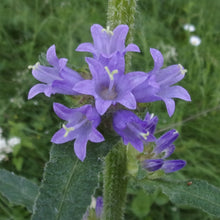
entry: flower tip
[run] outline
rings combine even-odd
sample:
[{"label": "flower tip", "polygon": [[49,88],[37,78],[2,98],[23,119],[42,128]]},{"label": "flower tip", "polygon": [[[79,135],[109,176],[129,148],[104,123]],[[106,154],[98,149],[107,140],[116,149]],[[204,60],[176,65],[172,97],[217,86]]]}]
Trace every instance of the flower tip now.
[{"label": "flower tip", "polygon": [[151,53],[155,53],[159,50],[152,48],[150,48],[150,53],[153,54]]},{"label": "flower tip", "polygon": [[173,134],[175,134],[179,135],[179,132],[177,130],[173,129]]},{"label": "flower tip", "polygon": [[161,169],[163,169],[165,173],[168,173],[175,172],[181,169],[186,166],[187,162],[184,160],[168,160],[166,161],[165,161]]},{"label": "flower tip", "polygon": [[169,117],[172,117],[175,111],[175,107],[174,109],[167,109]]},{"label": "flower tip", "polygon": [[81,158],[78,157],[81,162],[83,162],[85,159],[85,157]]},{"label": "flower tip", "polygon": [[57,66],[59,61],[59,60],[56,54],[56,48],[54,43],[53,45],[48,48],[50,49],[48,49],[46,54],[46,58],[50,65],[51,64],[53,66]]},{"label": "flower tip", "polygon": [[53,103],[53,108],[54,110],[58,108],[59,105],[62,105],[59,103]]},{"label": "flower tip", "polygon": [[[91,33],[94,33],[94,35],[96,31],[102,31],[103,29],[104,28],[100,25],[98,24],[93,24],[90,29]],[[97,34],[97,33],[96,32],[96,34]]]},{"label": "flower tip", "polygon": [[160,69],[163,65],[164,59],[162,54],[159,50],[152,48],[150,48],[150,52],[152,57],[154,61],[154,69]]},{"label": "flower tip", "polygon": [[188,96],[186,100],[187,101],[192,101],[191,98],[191,97],[188,93]]},{"label": "flower tip", "polygon": [[94,59],[90,57],[85,57],[85,60],[88,64],[92,63],[92,62]]},{"label": "flower tip", "polygon": [[123,24],[119,25],[114,29],[119,28],[124,29],[125,32],[128,32],[129,30],[129,26],[126,24]]},{"label": "flower tip", "polygon": [[34,97],[32,95],[28,94],[28,100],[32,99]]},{"label": "flower tip", "polygon": [[150,53],[153,54],[161,54],[162,55],[160,51],[159,50],[154,48],[150,48]]},{"label": "flower tip", "polygon": [[56,53],[56,47],[54,43],[53,45],[48,48],[47,53],[48,54],[52,53],[52,54]]},{"label": "flower tip", "polygon": [[58,144],[60,144],[57,138],[56,132],[51,139],[50,141],[53,143]]},{"label": "flower tip", "polygon": [[[85,160],[86,156],[84,153],[84,155],[82,154],[76,154],[76,155],[81,162],[83,162]],[[75,153],[76,153],[76,152],[75,151]]]},{"label": "flower tip", "polygon": [[50,46],[49,49],[56,49],[56,48],[55,44],[54,44]]},{"label": "flower tip", "polygon": [[29,92],[28,95],[28,100],[32,99],[34,97],[38,94],[35,90],[34,87],[32,87]]}]

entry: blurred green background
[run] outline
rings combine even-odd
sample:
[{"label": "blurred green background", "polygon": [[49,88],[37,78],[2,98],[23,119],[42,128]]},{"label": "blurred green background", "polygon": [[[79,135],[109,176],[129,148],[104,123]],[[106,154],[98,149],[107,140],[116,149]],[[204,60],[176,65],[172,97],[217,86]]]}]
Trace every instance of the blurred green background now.
[{"label": "blurred green background", "polygon": [[[27,67],[36,63],[41,53],[46,51],[52,44],[56,45],[58,57],[65,57],[69,59],[69,63],[77,71],[87,67],[84,59],[85,53],[77,53],[75,49],[79,43],[91,41],[90,26],[95,23],[105,26],[106,22],[107,1],[99,0],[65,0],[61,1],[55,0],[1,0],[0,10],[0,126],[3,131],[2,135],[6,140],[15,136],[21,138],[21,143],[16,145],[12,153],[8,154],[6,158],[0,162],[0,167],[4,168],[26,177],[39,184],[43,172],[44,164],[48,160],[50,147],[50,140],[53,134],[60,126],[60,121],[53,112],[52,105],[53,101],[68,102],[64,96],[55,95],[50,99],[41,94],[27,102],[27,95],[30,88],[37,82],[32,76],[31,71]],[[181,63],[188,71],[184,79],[180,84],[188,90],[192,99],[191,103],[176,99],[176,111],[172,118],[168,117],[164,103],[156,102],[151,104],[149,111],[154,113],[160,117],[157,134],[158,138],[162,133],[171,128],[177,129],[180,134],[179,140],[175,142],[176,148],[173,158],[179,158],[187,160],[188,165],[176,175],[186,179],[195,178],[204,179],[219,187],[220,183],[220,168],[219,164],[220,152],[220,131],[219,127],[220,121],[220,66],[219,62],[220,56],[219,46],[220,42],[220,0],[209,1],[205,0],[139,0],[138,4],[135,24],[136,28],[134,41],[141,49],[141,54],[134,54],[132,58],[132,70],[147,71],[152,70],[153,62],[149,52],[149,48],[156,48],[162,51],[165,58],[164,66]],[[171,219],[175,220],[190,219],[196,220],[217,219],[199,210],[191,209],[184,207],[177,207],[168,201],[166,197],[162,194],[150,198],[138,189],[129,189],[125,219],[137,220]],[[0,195],[0,220],[7,219],[30,219],[30,214],[23,208],[11,205],[4,197]],[[189,37],[196,34],[202,41],[198,47],[189,44]],[[196,31],[191,33],[183,29],[183,25],[188,23],[194,24]]]}]

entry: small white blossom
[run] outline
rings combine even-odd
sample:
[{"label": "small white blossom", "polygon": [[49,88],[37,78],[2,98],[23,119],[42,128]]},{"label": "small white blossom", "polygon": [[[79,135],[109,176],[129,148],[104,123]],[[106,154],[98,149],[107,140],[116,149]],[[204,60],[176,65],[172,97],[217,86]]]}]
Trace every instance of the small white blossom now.
[{"label": "small white blossom", "polygon": [[186,24],[183,26],[184,30],[191,32],[194,32],[195,30],[195,26],[191,24]]},{"label": "small white blossom", "polygon": [[0,152],[7,147],[7,144],[5,139],[1,137],[0,138]]},{"label": "small white blossom", "polygon": [[91,199],[92,197],[90,207],[91,208],[95,209],[96,205],[96,200],[92,195]]},{"label": "small white blossom", "polygon": [[13,137],[8,140],[8,145],[12,147],[18,144],[20,144],[21,141],[20,138],[16,137]]},{"label": "small white blossom", "polygon": [[0,154],[0,162],[4,160],[6,157],[6,155],[2,154]]},{"label": "small white blossom", "polygon": [[191,36],[189,41],[191,45],[195,46],[199,46],[201,43],[201,39],[197,36]]},{"label": "small white blossom", "polygon": [[11,153],[13,150],[14,146],[16,146],[16,145],[21,143],[21,139],[17,137],[13,137],[11,138],[7,141],[2,135],[2,128],[0,128],[0,162],[6,159],[7,158],[7,154]]}]

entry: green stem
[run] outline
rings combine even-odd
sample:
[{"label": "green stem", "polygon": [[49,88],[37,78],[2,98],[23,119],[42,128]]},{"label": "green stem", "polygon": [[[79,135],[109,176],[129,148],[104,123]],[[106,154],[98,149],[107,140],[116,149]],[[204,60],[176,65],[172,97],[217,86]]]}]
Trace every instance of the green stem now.
[{"label": "green stem", "polygon": [[127,178],[127,163],[126,146],[125,146],[119,142],[109,153],[106,157],[105,161],[104,178],[104,212],[102,216],[102,220],[122,220],[124,217],[124,210],[126,198]]},{"label": "green stem", "polygon": [[[108,25],[112,31],[117,25],[123,24],[127,24],[129,27],[129,32],[127,36],[127,39],[126,44],[133,43],[133,34],[134,30],[135,14],[136,10],[137,0],[108,0],[107,22],[107,27]],[[131,65],[131,54],[129,53],[130,54],[126,54],[126,71],[128,71]]]}]

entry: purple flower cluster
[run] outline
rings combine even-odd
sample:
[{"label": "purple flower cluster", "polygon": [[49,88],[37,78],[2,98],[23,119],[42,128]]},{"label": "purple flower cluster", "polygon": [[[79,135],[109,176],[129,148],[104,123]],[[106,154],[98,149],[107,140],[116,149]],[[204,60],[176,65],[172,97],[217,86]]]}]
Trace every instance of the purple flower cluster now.
[{"label": "purple flower cluster", "polygon": [[[113,108],[113,127],[117,134],[121,136],[125,145],[131,143],[139,152],[143,152],[145,145],[150,142],[155,142],[156,146],[153,161],[146,161],[144,166],[149,170],[153,171],[161,168],[166,172],[175,171],[175,166],[182,166],[175,162],[163,160],[165,159],[173,147],[166,138],[166,134],[157,140],[154,135],[155,130],[158,118],[147,113],[143,121],[130,110],[135,110],[138,103],[146,103],[161,100],[165,102],[169,116],[173,115],[175,108],[175,103],[173,98],[179,98],[190,102],[190,96],[184,87],[173,85],[183,79],[186,71],[181,64],[172,65],[162,69],[163,63],[163,56],[157,49],[149,49],[154,61],[154,69],[147,73],[140,71],[125,73],[125,54],[128,52],[140,52],[139,47],[134,44],[125,45],[126,37],[129,29],[127,25],[119,25],[112,32],[107,26],[107,30],[95,23],[91,28],[91,32],[93,39],[93,43],[83,43],[78,46],[76,50],[78,51],[91,53],[93,57],[86,57],[86,61],[89,67],[91,74],[91,79],[84,79],[80,74],[66,66],[67,62],[66,58],[57,58],[54,44],[48,49],[46,58],[50,66],[43,66],[38,63],[32,67],[32,74],[41,83],[36,85],[31,88],[28,95],[29,100],[38,94],[43,93],[49,97],[53,94],[59,93],[69,95],[88,95],[94,97],[94,105],[85,105],[81,107],[72,109],[66,107],[58,103],[53,104],[54,110],[58,117],[68,122],[61,129],[54,134],[51,141],[54,143],[59,144],[74,140],[74,151],[78,158],[82,161],[86,158],[86,146],[88,141],[95,142],[105,141],[103,135],[96,129],[101,121],[101,117],[109,110],[110,106],[125,106],[122,108]],[[166,156],[159,159],[154,159],[166,151]]]},{"label": "purple flower cluster", "polygon": [[151,159],[144,160],[142,163],[143,167],[147,169],[147,170],[151,172],[154,171],[161,169],[166,173],[169,173],[174,172],[182,168],[186,165],[186,161],[182,160],[164,160],[168,157],[174,152],[175,148],[176,147],[172,144],[177,138],[179,135],[177,131],[173,129],[169,131],[163,135],[158,139],[155,141],[156,147],[154,148],[152,153],[153,155]]}]

